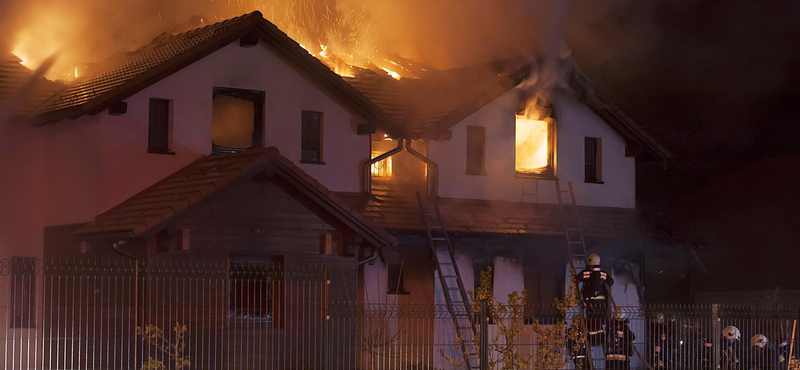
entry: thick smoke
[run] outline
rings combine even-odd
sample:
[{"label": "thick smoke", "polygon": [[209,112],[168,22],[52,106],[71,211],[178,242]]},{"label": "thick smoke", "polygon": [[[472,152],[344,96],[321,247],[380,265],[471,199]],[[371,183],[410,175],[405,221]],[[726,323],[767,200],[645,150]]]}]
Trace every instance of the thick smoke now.
[{"label": "thick smoke", "polygon": [[286,7],[305,2],[343,12],[355,10],[366,12],[373,26],[368,29],[370,41],[383,51],[438,68],[475,64],[512,55],[546,56],[570,54],[602,91],[677,153],[719,153],[759,149],[776,143],[792,148],[800,130],[795,123],[798,79],[798,32],[791,32],[800,3],[784,0],[770,2],[732,1],[584,0],[390,0],[384,1],[344,0],[114,0],[7,0],[0,2],[0,51],[15,51],[23,43],[33,68],[60,49],[60,57],[49,76],[69,79],[74,67],[85,68],[112,55],[144,44],[162,32],[173,30],[175,25],[199,15],[212,22],[256,10],[277,23],[285,19]]},{"label": "thick smoke", "polygon": [[[437,1],[417,0],[389,1],[336,0],[299,0],[292,2],[281,2],[273,0],[203,1],[180,0],[176,1],[138,0],[107,1],[101,0],[31,0],[9,2],[3,5],[3,13],[8,15],[2,25],[5,37],[0,43],[4,50],[19,52],[35,66],[54,52],[62,51],[62,56],[53,70],[70,72],[73,66],[83,68],[117,53],[140,46],[162,32],[169,31],[194,16],[202,16],[209,23],[259,9],[268,19],[286,27],[287,9],[298,4],[310,4],[320,13],[357,11],[368,15],[371,25],[366,31],[372,43],[383,51],[437,68],[445,68],[482,63],[491,60],[518,55],[564,54],[562,27],[568,19],[570,1],[520,0],[441,0]],[[577,13],[584,12],[579,6]]]}]

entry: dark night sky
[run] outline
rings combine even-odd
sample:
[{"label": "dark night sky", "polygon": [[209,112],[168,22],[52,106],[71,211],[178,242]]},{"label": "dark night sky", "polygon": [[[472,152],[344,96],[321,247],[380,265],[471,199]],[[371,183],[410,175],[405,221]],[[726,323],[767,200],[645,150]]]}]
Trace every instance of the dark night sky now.
[{"label": "dark night sky", "polygon": [[[800,110],[800,30],[796,17],[800,14],[800,2],[781,0],[763,2],[757,1],[680,0],[643,3],[620,3],[619,8],[610,12],[620,15],[596,20],[597,38],[587,40],[582,34],[567,35],[575,57],[602,92],[678,154],[690,157],[747,156],[781,153],[796,149],[800,136],[798,117]],[[607,59],[595,62],[598,49],[611,48]],[[578,12],[575,21],[591,24]]]}]

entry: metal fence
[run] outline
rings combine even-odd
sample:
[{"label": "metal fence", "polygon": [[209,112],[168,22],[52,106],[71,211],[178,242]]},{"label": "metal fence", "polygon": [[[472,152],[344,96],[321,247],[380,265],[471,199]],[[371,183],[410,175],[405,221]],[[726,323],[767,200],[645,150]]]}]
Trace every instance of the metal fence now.
[{"label": "metal fence", "polygon": [[[331,300],[327,267],[323,264],[288,265],[278,262],[228,261],[167,261],[143,263],[119,261],[0,259],[0,363],[4,369],[277,369],[445,370],[463,368],[463,355],[450,313],[445,306],[426,304],[364,304]],[[551,306],[495,306],[484,309],[481,329],[482,369],[571,369],[591,356],[594,369],[627,368],[644,369],[787,369],[788,358],[797,351],[796,321],[800,315],[797,309],[711,306],[622,306],[615,321],[612,309],[590,318],[587,327],[592,335],[575,335],[577,308],[560,311]],[[724,328],[733,325],[740,330],[740,341],[729,342],[723,336]],[[768,341],[763,350],[750,346],[750,338],[762,333]],[[624,360],[606,363],[606,359]]]}]

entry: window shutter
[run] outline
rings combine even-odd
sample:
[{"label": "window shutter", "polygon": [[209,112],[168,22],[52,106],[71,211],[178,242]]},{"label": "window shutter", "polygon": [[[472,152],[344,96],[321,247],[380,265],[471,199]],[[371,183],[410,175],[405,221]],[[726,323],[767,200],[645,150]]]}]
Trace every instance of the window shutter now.
[{"label": "window shutter", "polygon": [[466,170],[468,175],[485,175],[485,127],[479,126],[467,126],[467,168]]},{"label": "window shutter", "polygon": [[597,170],[597,138],[585,137],[585,181],[590,182],[594,182],[598,181]]},{"label": "window shutter", "polygon": [[306,111],[302,111],[301,162],[306,163],[322,163],[322,112]]},{"label": "window shutter", "polygon": [[170,115],[170,100],[164,99],[157,99],[151,98],[149,106],[149,119],[148,142],[148,152],[153,153],[169,153],[169,137]]}]

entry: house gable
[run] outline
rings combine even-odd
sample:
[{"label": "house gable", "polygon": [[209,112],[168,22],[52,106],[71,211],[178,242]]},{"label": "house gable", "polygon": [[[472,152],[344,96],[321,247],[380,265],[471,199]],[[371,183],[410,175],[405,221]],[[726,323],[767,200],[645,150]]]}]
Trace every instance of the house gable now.
[{"label": "house gable", "polygon": [[[359,213],[284,157],[282,157],[274,147],[235,154],[213,155],[202,158],[162,180],[97,217],[95,221],[78,230],[77,234],[118,235],[126,237],[149,238],[168,227],[172,227],[185,220],[199,220],[206,217],[230,219],[248,215],[262,219],[267,212],[251,208],[252,204],[248,205],[246,195],[254,196],[263,190],[269,205],[269,199],[289,199],[284,195],[277,198],[268,196],[278,194],[277,188],[295,200],[290,202],[297,209],[297,201],[307,209],[299,213],[307,215],[311,212],[325,222],[316,224],[315,230],[329,230],[331,226],[348,229],[376,247],[394,244],[394,238],[368,221]],[[251,212],[239,212],[238,207],[247,207]],[[253,205],[264,199],[256,198]]]},{"label": "house gable", "polygon": [[[431,141],[428,146],[429,155],[439,166],[439,194],[443,197],[471,199],[499,200],[512,202],[557,203],[555,184],[549,179],[529,180],[518,176],[515,167],[515,122],[521,91],[514,89],[488,104],[467,118],[450,128],[453,137],[446,141]],[[552,113],[555,123],[555,177],[561,180],[565,188],[567,181],[572,181],[578,203],[587,206],[626,208],[635,208],[635,158],[625,156],[626,141],[623,137],[581,102],[574,94],[567,90],[560,90],[552,95]],[[468,126],[485,127],[485,175],[467,175],[467,134]],[[604,174],[604,184],[584,183],[584,141],[586,137],[600,138],[603,142],[602,150]]]},{"label": "house gable", "polygon": [[80,79],[48,101],[36,116],[36,121],[41,124],[51,123],[67,118],[74,119],[86,114],[96,114],[124,100],[137,92],[234,42],[243,47],[249,47],[258,42],[266,45],[287,64],[294,66],[297,70],[369,122],[379,125],[386,131],[398,135],[385,113],[293,40],[264,18],[260,12],[256,11],[245,15],[174,36],[166,35],[159,36],[152,43],[126,55],[110,60],[106,68]]}]

